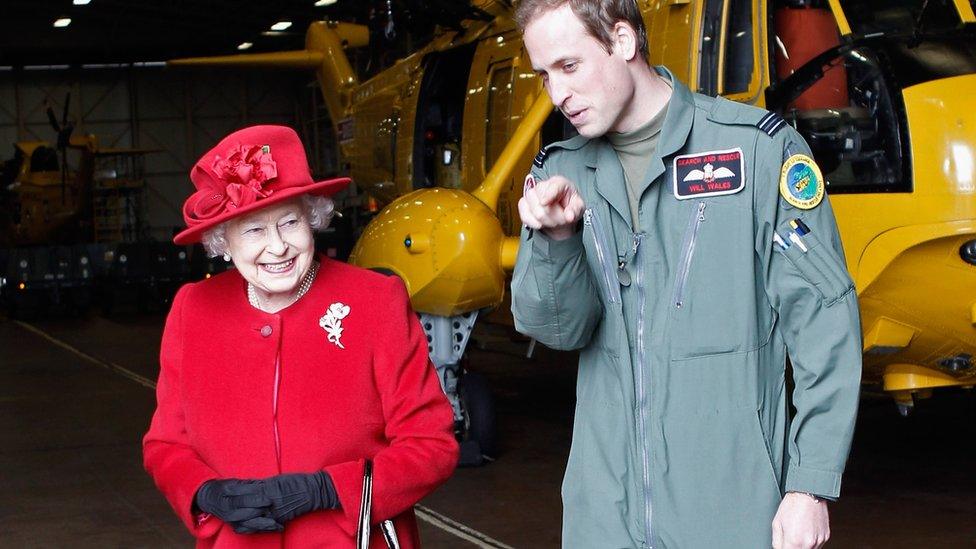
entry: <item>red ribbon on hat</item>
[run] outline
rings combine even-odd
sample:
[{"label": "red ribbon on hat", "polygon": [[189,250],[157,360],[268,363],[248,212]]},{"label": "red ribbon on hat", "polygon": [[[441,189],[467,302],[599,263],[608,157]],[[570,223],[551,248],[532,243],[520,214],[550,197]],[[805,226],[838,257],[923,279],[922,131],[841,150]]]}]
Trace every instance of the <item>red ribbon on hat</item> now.
[{"label": "red ribbon on hat", "polygon": [[184,207],[184,216],[188,226],[195,225],[234,209],[248,205],[273,193],[272,189],[264,189],[264,185],[277,177],[277,167],[267,146],[249,145],[238,144],[227,151],[226,159],[216,154],[211,169],[215,178],[210,188],[200,189],[189,198]]}]

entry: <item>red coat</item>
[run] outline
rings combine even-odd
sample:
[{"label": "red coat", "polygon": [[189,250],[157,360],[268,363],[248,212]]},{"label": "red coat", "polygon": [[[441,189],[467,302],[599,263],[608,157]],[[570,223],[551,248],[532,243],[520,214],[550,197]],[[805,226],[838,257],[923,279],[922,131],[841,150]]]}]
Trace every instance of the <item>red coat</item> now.
[{"label": "red coat", "polygon": [[[242,277],[235,270],[181,288],[174,301],[163,334],[157,408],[143,443],[145,468],[202,547],[354,547],[365,459],[374,460],[372,523],[393,517],[402,548],[417,547],[419,540],[412,506],[449,477],[457,462],[458,448],[452,432],[453,416],[428,357],[426,340],[401,280],[322,258],[318,275],[306,295],[290,307],[271,315],[249,306]],[[191,512],[194,494],[205,481],[217,478],[259,479],[287,472],[312,472],[323,468],[333,479],[341,505],[339,510],[313,512],[287,523],[283,533],[240,535],[214,516],[202,520]],[[349,306],[349,313],[341,321],[340,349],[319,322],[334,302]],[[378,529],[374,527],[371,547],[385,547]],[[276,402],[276,372],[279,376]]]}]

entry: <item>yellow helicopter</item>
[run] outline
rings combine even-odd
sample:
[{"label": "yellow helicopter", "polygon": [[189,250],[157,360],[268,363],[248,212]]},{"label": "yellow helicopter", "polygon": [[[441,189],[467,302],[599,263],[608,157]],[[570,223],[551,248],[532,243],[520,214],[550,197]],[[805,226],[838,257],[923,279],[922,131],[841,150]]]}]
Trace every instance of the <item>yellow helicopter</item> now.
[{"label": "yellow helicopter", "polygon": [[141,182],[120,177],[117,167],[120,163],[138,156],[156,151],[151,149],[102,148],[94,134],[74,135],[74,125],[68,118],[70,93],[65,96],[61,121],[57,119],[51,107],[46,108],[48,119],[57,136],[57,142],[39,141],[22,141],[14,143],[14,156],[0,165],[0,247],[63,244],[91,242],[99,236],[99,218],[95,213],[95,192],[110,187],[117,190],[127,186],[141,186]]},{"label": "yellow helicopter", "polygon": [[[976,16],[969,0],[637,0],[648,27],[651,63],[665,65],[694,90],[776,110],[808,140],[827,179],[851,271],[860,297],[864,340],[864,382],[890,392],[903,414],[938,387],[976,385],[976,124]],[[518,246],[519,220],[516,209],[524,177],[539,146],[570,135],[533,72],[513,21],[511,3],[495,0],[471,0],[470,7],[479,15],[439,31],[429,43],[367,80],[357,79],[344,50],[368,45],[368,28],[350,23],[317,22],[308,27],[305,50],[170,61],[171,65],[303,68],[315,71],[335,127],[343,158],[359,188],[387,205],[363,231],[349,261],[403,277],[430,340],[431,354],[459,421],[477,427],[458,392],[459,361],[477,316],[501,305]]]}]

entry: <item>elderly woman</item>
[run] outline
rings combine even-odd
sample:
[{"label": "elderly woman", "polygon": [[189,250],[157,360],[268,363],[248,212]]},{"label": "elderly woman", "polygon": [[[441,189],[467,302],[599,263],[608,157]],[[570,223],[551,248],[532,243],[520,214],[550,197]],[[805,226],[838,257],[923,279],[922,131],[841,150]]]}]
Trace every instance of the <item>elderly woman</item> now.
[{"label": "elderly woman", "polygon": [[176,295],[163,332],[157,408],[143,443],[145,467],[201,547],[386,547],[395,534],[401,548],[420,545],[412,506],[450,476],[458,458],[452,430],[452,413],[427,356],[426,341],[401,281],[319,256],[314,253],[313,230],[327,226],[334,207],[330,195],[346,186],[348,179],[312,182],[302,142],[291,128],[258,125],[230,134],[196,163],[190,175],[197,190],[183,205],[187,229],[174,237],[177,245],[202,241],[210,253],[234,262],[235,269],[201,282],[185,285]]}]

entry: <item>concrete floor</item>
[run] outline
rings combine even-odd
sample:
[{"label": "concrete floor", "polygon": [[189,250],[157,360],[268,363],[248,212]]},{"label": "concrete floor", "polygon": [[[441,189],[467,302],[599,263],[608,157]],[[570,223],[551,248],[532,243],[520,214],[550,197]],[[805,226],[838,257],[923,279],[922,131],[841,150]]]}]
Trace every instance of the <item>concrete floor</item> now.
[{"label": "concrete floor", "polygon": [[[24,325],[0,318],[0,547],[185,547],[192,543],[141,467],[140,438],[146,428],[154,403],[152,390],[136,378],[105,368],[116,364],[154,382],[162,314],[112,318],[50,319]],[[513,341],[506,328],[480,324],[471,348],[471,369],[485,373],[496,394],[502,453],[495,463],[482,468],[460,469],[449,482],[422,502],[423,506],[471,530],[456,527],[440,528],[421,521],[422,538],[428,548],[498,547],[539,548],[559,547],[560,515],[559,487],[568,449],[574,402],[575,356],[539,349],[535,360],[524,360],[525,342]],[[912,417],[900,418],[889,400],[865,395],[842,500],[831,507],[833,539],[829,546],[858,548],[939,547],[976,547],[976,401],[970,393],[949,390],[922,404]],[[477,544],[456,535],[461,529],[468,540],[484,536]],[[62,344],[43,337],[31,328],[44,332]]]}]

